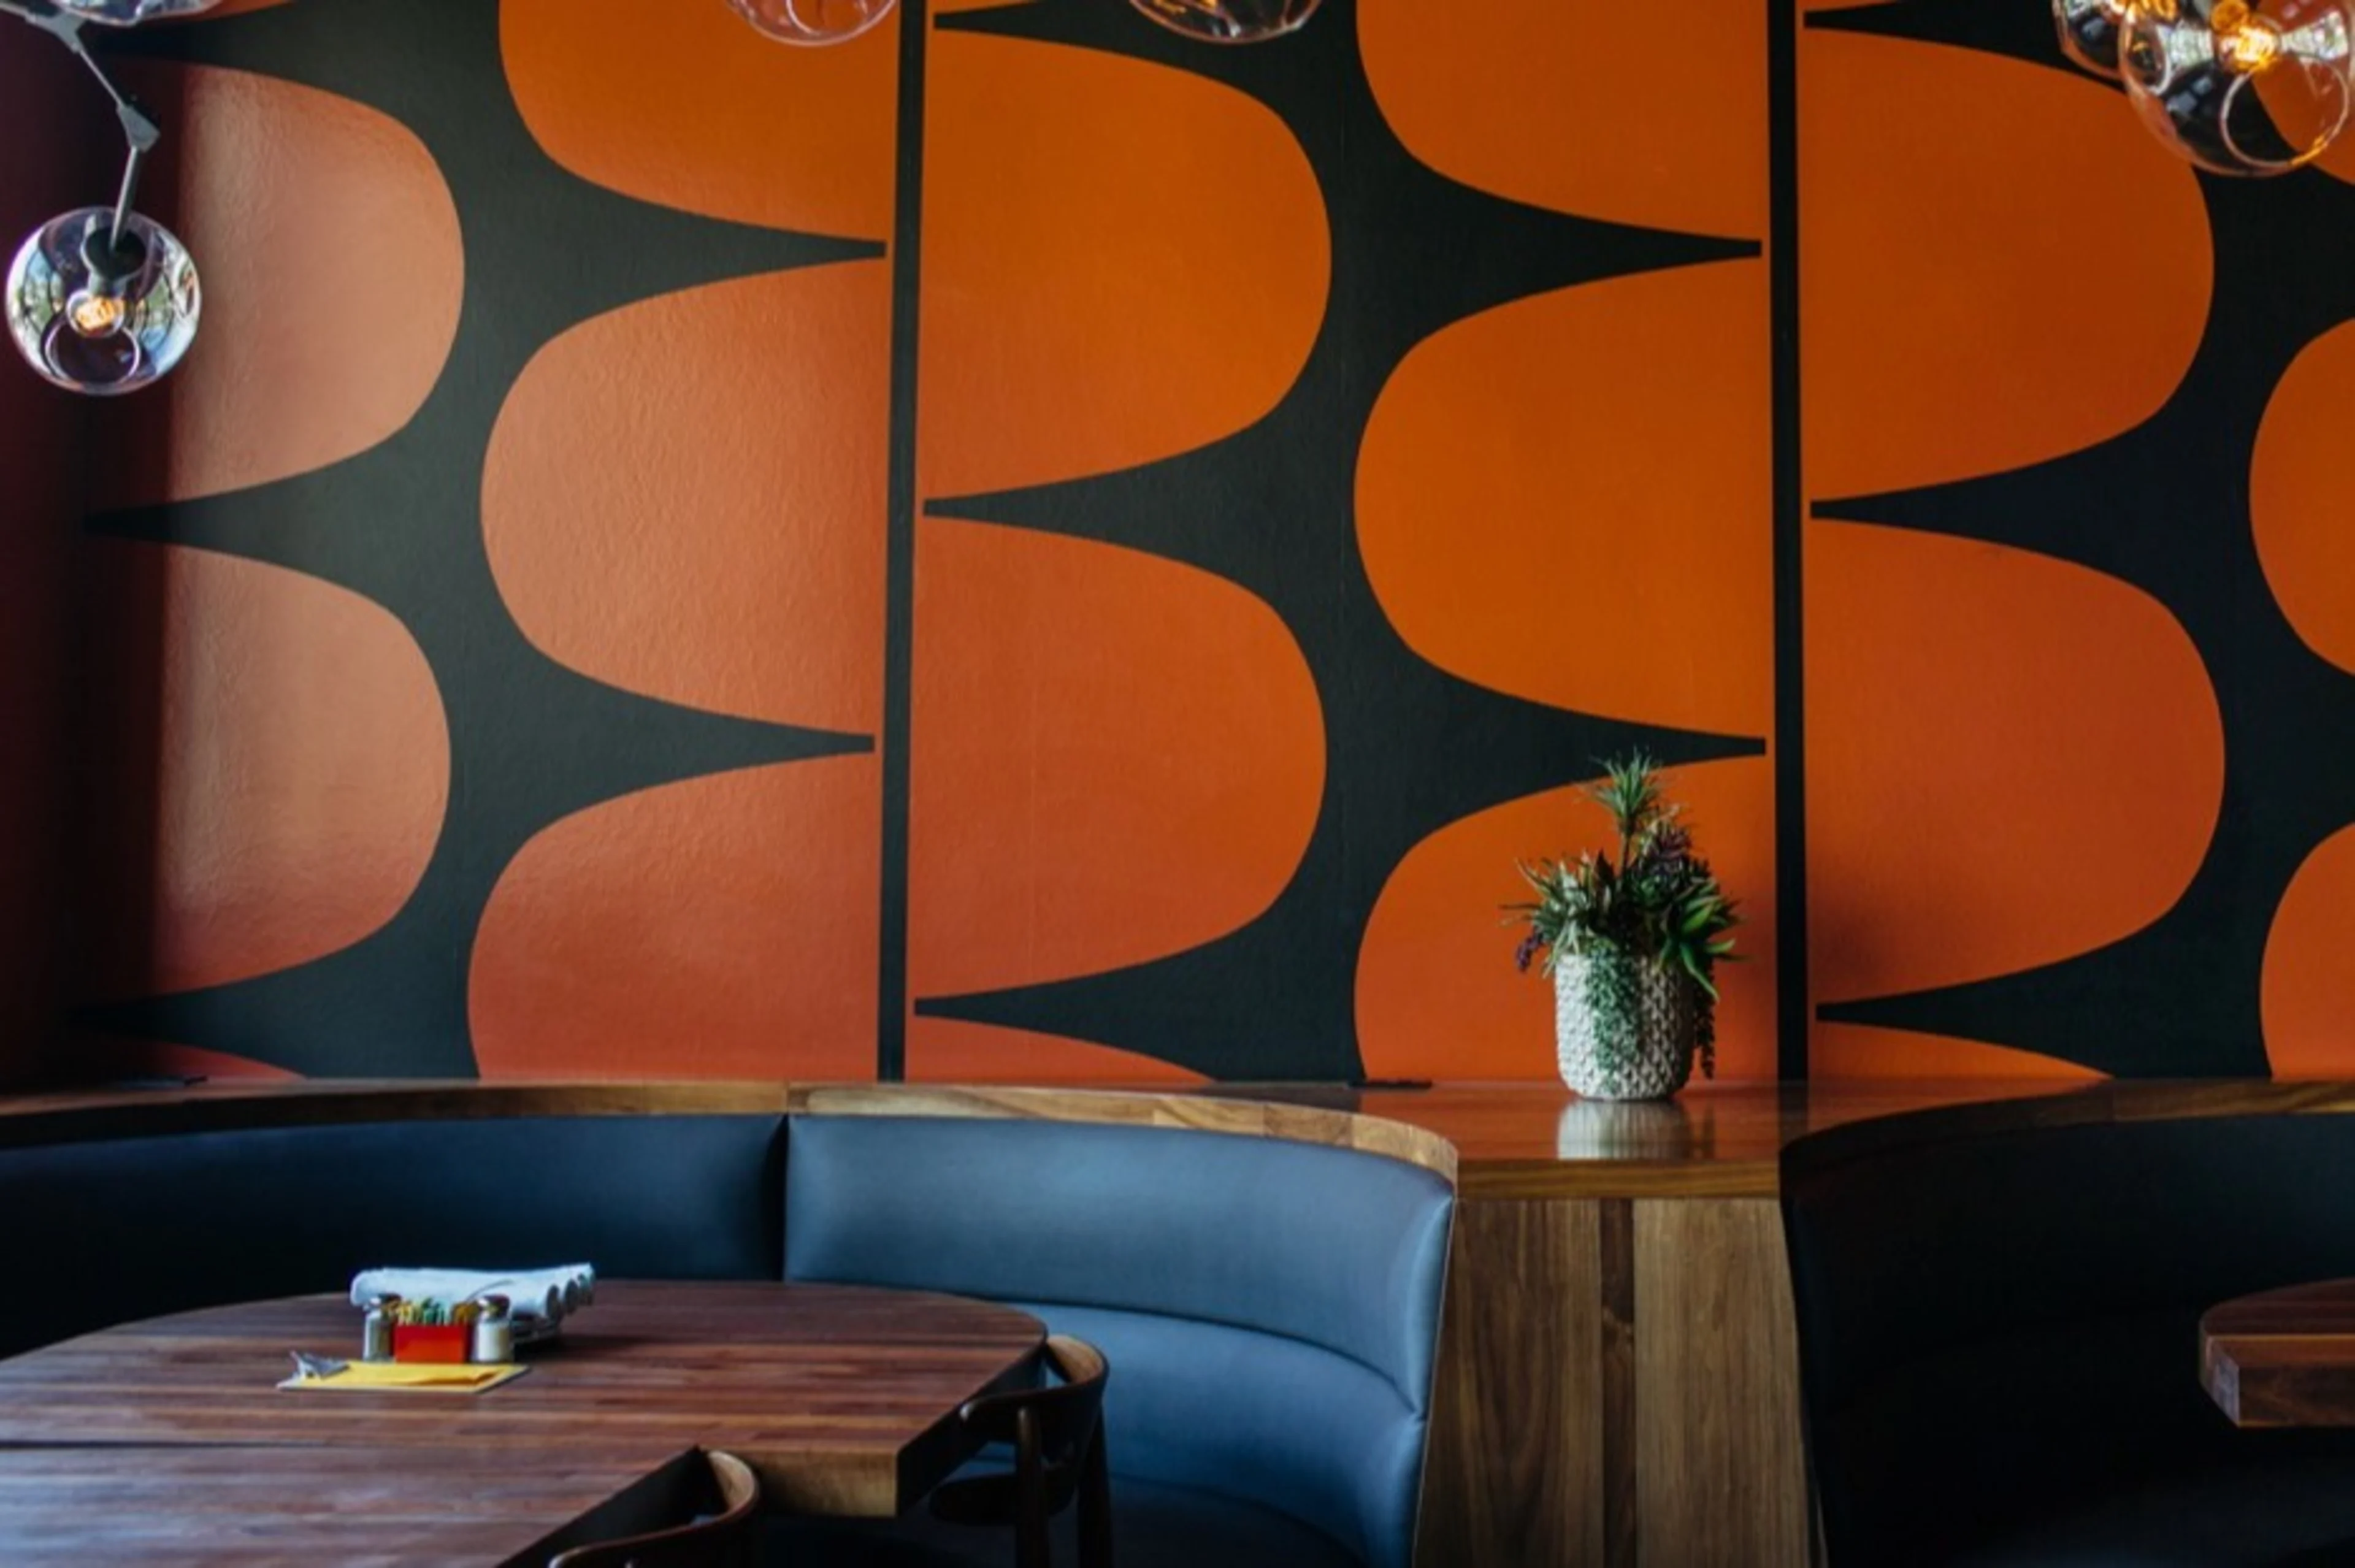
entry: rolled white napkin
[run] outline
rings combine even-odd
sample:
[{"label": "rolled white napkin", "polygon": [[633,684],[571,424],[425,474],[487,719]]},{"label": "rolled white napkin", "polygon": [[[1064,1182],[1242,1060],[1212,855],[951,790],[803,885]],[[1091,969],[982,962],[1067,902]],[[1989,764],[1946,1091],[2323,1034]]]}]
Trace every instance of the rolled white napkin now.
[{"label": "rolled white napkin", "polygon": [[508,1298],[513,1315],[557,1323],[570,1310],[593,1301],[595,1273],[592,1265],[586,1263],[509,1271],[385,1266],[363,1270],[353,1277],[349,1296],[354,1306],[365,1306],[378,1296],[397,1296],[405,1300],[436,1300],[455,1304],[494,1293]]}]

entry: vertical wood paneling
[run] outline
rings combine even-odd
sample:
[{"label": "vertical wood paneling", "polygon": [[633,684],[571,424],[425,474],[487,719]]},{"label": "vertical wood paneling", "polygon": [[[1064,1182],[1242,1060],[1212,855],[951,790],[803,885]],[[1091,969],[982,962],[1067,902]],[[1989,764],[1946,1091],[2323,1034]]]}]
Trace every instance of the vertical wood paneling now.
[{"label": "vertical wood paneling", "polygon": [[1606,1568],[1638,1568],[1642,1546],[1636,1470],[1638,1303],[1635,1261],[1634,1201],[1620,1197],[1598,1200],[1598,1262],[1601,1290],[1600,1364],[1603,1490],[1603,1561]]},{"label": "vertical wood paneling", "polygon": [[1590,1200],[1465,1203],[1457,1210],[1435,1385],[1419,1563],[1425,1568],[1535,1568],[1603,1560],[1602,1280],[1597,1205]]},{"label": "vertical wood paneling", "polygon": [[1799,1416],[1795,1319],[1779,1212],[1773,1200],[1652,1200],[1635,1204],[1635,1275],[1642,1329],[1636,1338],[1636,1464],[1641,1562],[1649,1568],[1805,1568],[1807,1559],[1806,1489]]}]

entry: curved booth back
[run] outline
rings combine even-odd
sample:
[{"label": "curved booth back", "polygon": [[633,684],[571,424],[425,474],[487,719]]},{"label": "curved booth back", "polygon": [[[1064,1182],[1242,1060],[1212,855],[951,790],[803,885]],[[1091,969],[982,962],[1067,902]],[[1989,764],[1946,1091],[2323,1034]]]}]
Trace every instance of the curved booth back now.
[{"label": "curved booth back", "polygon": [[1016,1119],[799,1115],[785,1180],[787,1277],[927,1288],[1014,1302],[1105,1350],[1112,1368],[1103,1404],[1114,1473],[1252,1499],[1311,1525],[1363,1563],[1404,1568],[1412,1551],[1453,1196],[1447,1179],[1413,1164],[1357,1150],[1188,1129]]},{"label": "curved booth back", "polygon": [[191,1132],[0,1149],[0,1245],[14,1287],[0,1295],[0,1356],[126,1320],[262,1296],[342,1290],[360,1267],[426,1262],[459,1266],[508,1266],[519,1259],[593,1261],[607,1275],[659,1278],[777,1278],[782,1265],[781,1179],[786,1124],[773,1115],[538,1116],[421,1120]]},{"label": "curved booth back", "polygon": [[[1928,1112],[1799,1139],[1783,1156],[1782,1195],[1799,1329],[1803,1404],[1831,1568],[1948,1563],[2244,1562],[2355,1561],[2328,1553],[2355,1539],[2355,1434],[2237,1431],[2209,1401],[2198,1382],[2198,1321],[2204,1309],[2240,1294],[2355,1273],[2355,1115],[2284,1114],[2027,1127]],[[2221,1529],[2235,1541],[2231,1556],[2202,1556],[2185,1531]]]}]

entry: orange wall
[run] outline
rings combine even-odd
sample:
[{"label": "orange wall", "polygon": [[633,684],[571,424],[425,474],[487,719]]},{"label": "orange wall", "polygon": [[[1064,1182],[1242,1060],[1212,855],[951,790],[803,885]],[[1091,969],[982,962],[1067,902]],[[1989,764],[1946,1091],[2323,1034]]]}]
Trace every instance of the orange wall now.
[{"label": "orange wall", "polygon": [[[206,336],[168,393],[98,412],[104,460],[89,464],[100,727],[71,854],[92,935],[77,950],[77,1073],[162,1063],[333,1073],[471,1072],[1058,1077],[1547,1076],[1550,998],[1510,965],[1514,860],[1600,841],[1573,785],[1637,742],[1678,762],[1675,787],[1747,918],[1720,1027],[1726,1074],[2302,1072],[2355,1068],[2339,1007],[2355,746],[2339,432],[2355,401],[2347,291],[2257,271],[2286,234],[2355,234],[2355,196],[2324,173],[2211,195],[2037,34],[1905,0],[1798,28],[1794,75],[1776,81],[1767,8],[1736,8],[1642,69],[1593,57],[1598,5],[1504,0],[1445,28],[1409,0],[1334,0],[1301,36],[1260,51],[1188,50],[1110,0],[943,5],[916,58],[892,26],[832,51],[772,45],[707,0],[651,28],[627,0],[292,2],[175,29],[134,71],[176,112],[156,201],[206,268]],[[1777,95],[1796,106],[1796,183],[1769,159]],[[1777,1053],[1777,1001],[1796,989],[1808,1038]]]}]

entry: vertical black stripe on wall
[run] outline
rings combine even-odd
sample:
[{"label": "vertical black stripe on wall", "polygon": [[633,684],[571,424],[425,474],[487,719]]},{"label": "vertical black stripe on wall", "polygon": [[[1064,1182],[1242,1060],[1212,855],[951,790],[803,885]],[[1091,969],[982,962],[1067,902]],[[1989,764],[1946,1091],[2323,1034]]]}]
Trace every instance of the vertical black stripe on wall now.
[{"label": "vertical black stripe on wall", "polygon": [[884,1082],[901,1081],[906,1071],[911,699],[916,539],[919,340],[926,60],[929,27],[927,0],[900,0],[891,296],[890,397],[888,463],[883,707],[880,743],[881,819],[877,1074]]},{"label": "vertical black stripe on wall", "polygon": [[1778,1075],[1788,1080],[1806,1077],[1812,1011],[1809,980],[1805,772],[1804,565],[1806,500],[1804,484],[1801,412],[1797,49],[1799,0],[1767,0],[1770,315],[1772,338],[1772,395],[1774,671],[1774,739]]}]

